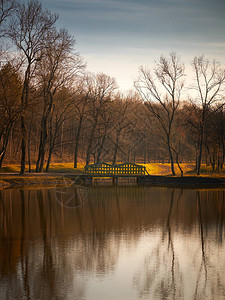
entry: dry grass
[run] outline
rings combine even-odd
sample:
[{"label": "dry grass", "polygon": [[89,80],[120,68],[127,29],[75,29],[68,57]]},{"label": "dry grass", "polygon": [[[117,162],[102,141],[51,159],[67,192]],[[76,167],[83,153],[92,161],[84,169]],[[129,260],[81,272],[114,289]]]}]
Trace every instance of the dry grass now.
[{"label": "dry grass", "polygon": [[[51,164],[48,172],[51,173],[78,173],[82,171],[84,167],[85,164],[79,163],[78,164],[78,168],[74,169],[73,164],[74,163],[55,163]],[[0,171],[2,173],[19,173],[20,171],[20,165],[18,164],[8,164],[10,165],[3,166],[1,170]],[[31,165],[31,169],[34,173],[36,165]],[[28,172],[29,170],[28,164],[27,166],[26,164],[25,172]],[[44,169],[45,171],[45,166]]]},{"label": "dry grass", "polygon": [[[165,164],[159,163],[149,163],[144,165],[150,175],[171,175],[171,167],[169,163],[163,163]],[[181,164],[180,164],[183,170],[184,174],[188,174],[190,172],[194,170],[194,164],[187,163],[183,163]],[[178,175],[180,174],[180,170],[176,163],[174,166],[176,174]]]},{"label": "dry grass", "polygon": [[[65,181],[64,177],[60,174],[73,173],[78,174],[82,172],[85,165],[84,163],[79,163],[78,168],[74,169],[73,167],[73,163],[52,163],[48,173],[26,173],[22,176],[19,175],[20,165],[12,164],[6,166],[2,168],[0,178],[0,188],[21,188],[19,187],[27,188],[31,188],[50,187],[64,185]],[[149,163],[144,165],[150,175],[171,175],[170,164],[166,163]],[[202,165],[201,176],[220,177],[225,177],[225,170],[221,173],[213,172],[211,166]],[[196,175],[195,167],[195,163],[182,163],[181,166],[186,176],[190,176]],[[177,165],[175,163],[175,171],[177,176],[180,176],[180,171]],[[66,180],[68,185],[72,182],[68,177]],[[35,164],[31,169],[35,170]],[[26,167],[26,171],[28,171],[28,167]]]},{"label": "dry grass", "polygon": [[[145,164],[147,170],[149,174],[154,175],[171,175],[171,171],[170,164],[168,163],[163,163],[165,164],[159,163],[148,163],[150,164]],[[207,166],[206,164],[202,164],[201,169],[201,175],[204,176],[224,176],[225,174],[225,169],[221,172],[219,172],[213,171],[211,166]],[[180,163],[182,170],[183,168],[184,175],[196,175],[195,164],[193,163]],[[176,175],[180,175],[180,170],[176,163],[174,166],[176,174]]]},{"label": "dry grass", "polygon": [[[8,164],[10,165],[3,166],[0,172],[3,173],[18,173],[20,170],[20,165],[14,164]],[[28,169],[26,166],[26,171],[28,171]]]},{"label": "dry grass", "polygon": [[79,173],[83,171],[85,164],[81,163],[79,163],[78,162],[76,170],[73,166],[75,164],[71,163],[54,163],[53,165],[52,163],[49,169],[49,172],[60,173]]},{"label": "dry grass", "polygon": [[[54,173],[76,173],[78,174],[84,170],[85,163],[78,163],[78,166],[75,170],[72,163],[65,162],[67,163],[52,163],[49,169],[48,176]],[[149,163],[147,164],[143,164],[147,170],[150,175],[171,175],[170,163]],[[203,164],[201,168],[201,176],[225,176],[225,167],[223,172],[218,173],[218,172],[213,171],[211,166],[207,166]],[[181,166],[185,175],[196,175],[195,167],[195,163],[180,163]],[[10,165],[3,166],[0,172],[3,173],[19,173],[20,169],[20,164],[8,164]],[[178,176],[180,175],[180,171],[176,163],[175,166],[175,171]],[[35,170],[35,165],[32,165],[32,172],[36,171]],[[27,175],[32,176],[32,173],[26,173]],[[26,166],[26,172],[28,172],[28,166]],[[47,173],[43,173],[43,175],[45,174]]]},{"label": "dry grass", "polygon": [[[147,164],[143,164],[146,168],[147,172],[151,175],[155,174],[154,175],[165,173],[169,172],[168,171],[168,167],[164,164],[156,163],[149,163]],[[165,171],[166,168],[167,171]]]}]

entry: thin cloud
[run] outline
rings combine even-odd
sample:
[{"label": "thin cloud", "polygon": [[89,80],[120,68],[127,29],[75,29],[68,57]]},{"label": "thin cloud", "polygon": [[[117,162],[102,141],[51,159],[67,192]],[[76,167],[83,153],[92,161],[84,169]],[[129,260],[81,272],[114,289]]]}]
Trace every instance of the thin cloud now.
[{"label": "thin cloud", "polygon": [[130,70],[130,66],[134,57],[139,57],[135,64],[148,61],[154,54],[156,59],[162,53],[175,51],[188,58],[193,55],[203,54],[224,60],[225,22],[224,14],[225,10],[225,0],[219,0],[110,0],[43,0],[43,6],[52,11],[59,13],[59,26],[66,28],[75,36],[80,53],[91,61],[92,71],[105,71],[101,58],[107,61],[107,56],[111,67],[106,70],[110,76],[110,68],[115,75],[115,68],[124,73],[125,64],[121,65],[121,55],[127,55],[127,70]]}]

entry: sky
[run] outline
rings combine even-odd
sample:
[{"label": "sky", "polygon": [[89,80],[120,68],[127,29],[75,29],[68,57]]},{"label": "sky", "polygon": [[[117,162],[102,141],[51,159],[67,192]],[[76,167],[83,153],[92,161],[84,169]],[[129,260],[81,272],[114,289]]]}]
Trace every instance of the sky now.
[{"label": "sky", "polygon": [[176,52],[188,68],[193,57],[204,54],[208,58],[219,60],[225,66],[225,0],[41,0],[43,7],[51,11],[59,14],[58,27],[67,29],[76,39],[76,49],[87,63],[87,70],[94,73],[102,72],[115,78],[121,91],[126,91],[133,88],[133,81],[137,79],[139,66],[151,68],[160,55],[168,56],[170,52]]}]

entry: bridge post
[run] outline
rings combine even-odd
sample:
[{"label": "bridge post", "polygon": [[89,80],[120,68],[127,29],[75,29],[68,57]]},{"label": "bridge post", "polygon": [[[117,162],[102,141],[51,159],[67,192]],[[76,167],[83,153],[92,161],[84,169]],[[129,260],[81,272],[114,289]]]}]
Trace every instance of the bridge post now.
[{"label": "bridge post", "polygon": [[92,184],[92,177],[88,177],[90,176],[84,178],[84,184],[88,184],[86,185]]},{"label": "bridge post", "polygon": [[118,176],[113,176],[112,179],[113,184],[118,184]]}]

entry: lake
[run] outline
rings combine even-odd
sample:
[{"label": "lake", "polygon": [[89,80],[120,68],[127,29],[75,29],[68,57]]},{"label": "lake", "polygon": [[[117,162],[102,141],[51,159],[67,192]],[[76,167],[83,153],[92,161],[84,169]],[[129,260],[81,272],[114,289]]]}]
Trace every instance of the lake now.
[{"label": "lake", "polygon": [[80,299],[91,300],[176,299],[225,299],[225,190],[199,190],[136,186],[94,185],[89,187],[79,186],[65,188],[0,190],[0,299]]}]

